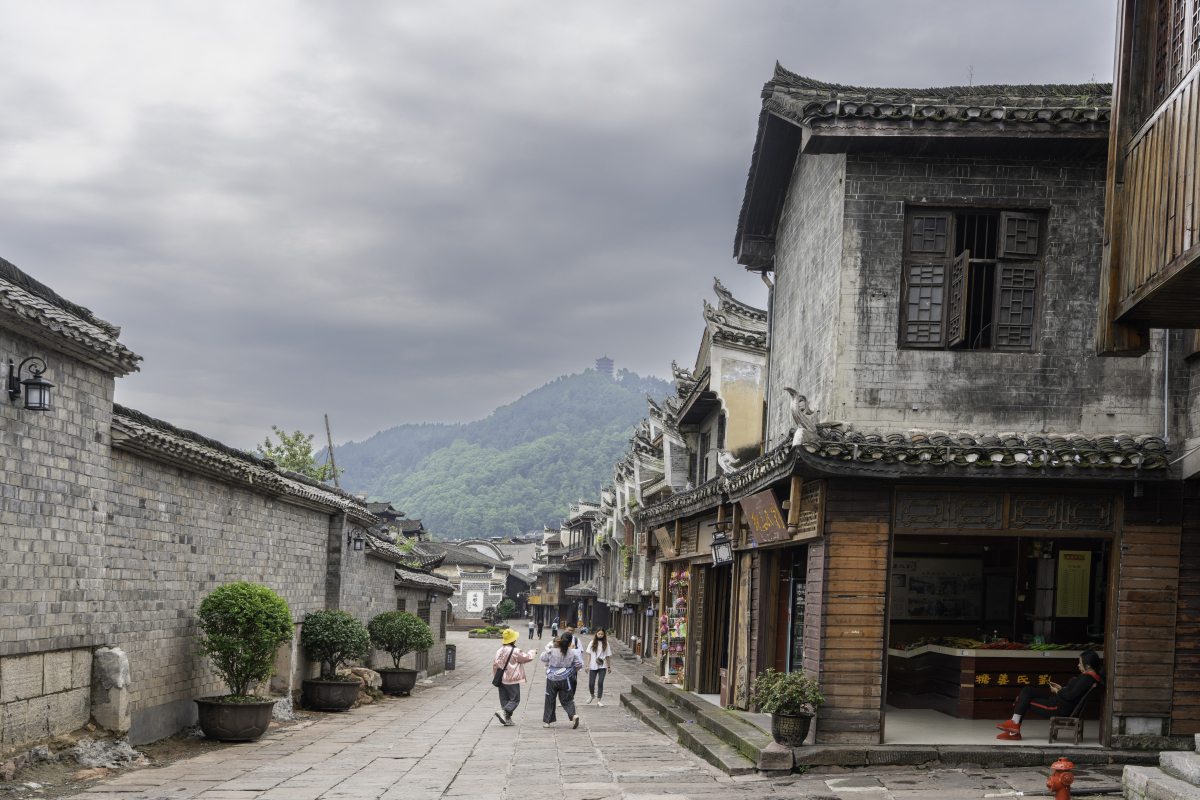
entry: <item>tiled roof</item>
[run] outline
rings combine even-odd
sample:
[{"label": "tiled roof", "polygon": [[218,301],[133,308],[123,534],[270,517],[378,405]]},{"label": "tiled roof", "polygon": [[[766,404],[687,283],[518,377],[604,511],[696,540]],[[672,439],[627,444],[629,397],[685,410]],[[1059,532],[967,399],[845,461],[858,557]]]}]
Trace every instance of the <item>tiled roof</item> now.
[{"label": "tiled roof", "polygon": [[425,569],[417,568],[402,564],[397,564],[395,572],[395,582],[402,585],[441,590],[449,594],[454,592],[453,584],[442,578],[433,574]]},{"label": "tiled roof", "polygon": [[416,556],[405,552],[398,547],[372,531],[368,531],[365,541],[368,552],[380,558],[398,563],[408,560],[416,560]]},{"label": "tiled roof", "polygon": [[88,309],[67,301],[5,260],[0,259],[0,316],[17,331],[32,338],[44,339],[47,330],[58,335],[52,339],[54,348],[86,362],[95,364],[120,376],[139,370],[138,362],[143,360],[118,341],[120,329],[94,316]]},{"label": "tiled roof", "polygon": [[113,446],[158,460],[176,464],[186,469],[249,486],[261,494],[287,497],[298,504],[316,507],[324,511],[345,511],[349,519],[369,529],[380,520],[371,514],[361,500],[339,489],[327,486],[306,476],[279,467],[272,462],[235,449],[196,433],[180,429],[136,411],[114,403],[111,434]]},{"label": "tiled roof", "polygon": [[429,556],[441,556],[444,564],[453,564],[461,566],[471,566],[493,568],[501,568],[507,571],[511,568],[511,564],[494,559],[469,547],[428,542],[413,542],[414,552]]},{"label": "tiled roof", "polygon": [[859,87],[823,82],[795,74],[776,64],[775,74],[763,87],[764,109],[802,124],[823,118],[866,118],[896,122],[951,122],[963,124],[1050,124],[1108,122],[1113,85],[1105,83],[1073,85],[991,85],[912,89]]},{"label": "tiled roof", "polygon": [[1161,438],[1154,435],[1119,434],[1091,436],[1075,433],[1030,433],[1002,432],[994,435],[962,431],[957,432],[916,430],[889,432],[844,432],[832,426],[820,426],[818,434],[801,442],[804,451],[823,458],[862,462],[880,461],[888,464],[925,465],[950,465],[978,470],[996,467],[1055,468],[1069,466],[1078,468],[1161,469],[1167,468],[1169,451]]},{"label": "tiled roof", "polygon": [[916,430],[884,432],[845,431],[837,424],[819,424],[816,434],[808,434],[796,445],[790,432],[785,442],[737,470],[711,480],[693,490],[677,493],[658,503],[635,510],[634,517],[643,524],[654,525],[715,507],[725,497],[734,501],[760,490],[796,471],[814,471],[818,475],[869,475],[899,478],[925,477],[931,468],[938,468],[935,477],[984,478],[1006,477],[1053,478],[1109,477],[1129,480],[1145,471],[1161,476],[1166,475],[1170,453],[1160,436],[1121,434],[1087,436],[1077,433],[1003,433],[949,432],[942,430]]},{"label": "tiled roof", "polygon": [[594,597],[598,596],[597,580],[594,578],[587,581],[571,586],[564,590],[564,594],[571,596],[584,597]]},{"label": "tiled roof", "polygon": [[401,531],[406,533],[424,530],[423,524],[421,519],[405,519],[399,520]]}]

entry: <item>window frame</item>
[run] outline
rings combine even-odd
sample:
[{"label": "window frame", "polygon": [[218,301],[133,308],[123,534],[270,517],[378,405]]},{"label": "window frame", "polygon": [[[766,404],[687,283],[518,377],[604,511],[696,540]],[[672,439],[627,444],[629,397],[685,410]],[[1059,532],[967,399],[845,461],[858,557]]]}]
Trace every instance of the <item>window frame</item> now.
[{"label": "window frame", "polygon": [[[1044,309],[1045,265],[1050,209],[1042,207],[1025,207],[965,205],[942,205],[905,203],[904,237],[901,246],[900,288],[898,301],[897,350],[996,353],[1039,353]],[[991,309],[992,343],[988,348],[959,347],[964,338],[951,343],[952,307],[957,303],[952,293],[955,267],[963,253],[968,256],[963,266],[961,286],[963,307],[959,312],[966,314],[968,273],[972,265],[994,265],[996,271]],[[1029,347],[999,346],[998,341],[1002,268],[1034,264],[1036,268]],[[942,286],[940,334],[938,342],[908,343],[909,282],[911,267],[944,266]],[[996,259],[972,259],[969,246],[956,255],[959,216],[964,214],[995,214],[997,218],[996,233]],[[910,246],[913,242],[915,219],[940,215],[947,216],[946,248],[942,251],[931,250],[913,251]],[[1037,251],[1034,257],[1024,253],[1007,255],[1005,249],[1005,222],[1009,219],[1031,219],[1037,222]]]}]

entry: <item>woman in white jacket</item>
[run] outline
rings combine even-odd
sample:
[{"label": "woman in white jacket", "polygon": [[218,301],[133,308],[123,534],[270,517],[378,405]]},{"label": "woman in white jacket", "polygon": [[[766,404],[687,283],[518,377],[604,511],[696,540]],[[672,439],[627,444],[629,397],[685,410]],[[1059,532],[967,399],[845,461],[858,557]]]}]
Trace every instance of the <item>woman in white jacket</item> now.
[{"label": "woman in white jacket", "polygon": [[605,675],[611,667],[610,662],[613,654],[605,630],[601,628],[595,634],[585,653],[588,659],[590,699],[586,702],[590,704],[596,700],[598,707],[603,707],[602,698]]}]

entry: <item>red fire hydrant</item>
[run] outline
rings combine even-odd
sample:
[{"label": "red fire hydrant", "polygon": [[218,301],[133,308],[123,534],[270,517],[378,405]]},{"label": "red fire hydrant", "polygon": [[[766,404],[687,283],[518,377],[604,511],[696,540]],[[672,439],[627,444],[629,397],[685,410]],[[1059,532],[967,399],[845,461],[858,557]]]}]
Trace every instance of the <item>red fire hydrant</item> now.
[{"label": "red fire hydrant", "polygon": [[1054,794],[1055,800],[1069,800],[1071,796],[1070,788],[1074,781],[1074,776],[1072,772],[1074,765],[1062,757],[1051,766],[1052,772],[1046,783],[1046,788]]}]

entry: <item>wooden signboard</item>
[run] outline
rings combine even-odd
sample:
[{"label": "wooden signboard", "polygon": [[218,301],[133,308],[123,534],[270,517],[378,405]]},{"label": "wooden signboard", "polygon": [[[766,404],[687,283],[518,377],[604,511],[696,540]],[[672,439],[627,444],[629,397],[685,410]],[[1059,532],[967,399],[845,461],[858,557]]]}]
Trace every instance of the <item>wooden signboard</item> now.
[{"label": "wooden signboard", "polygon": [[658,546],[662,552],[661,558],[668,559],[673,558],[677,555],[675,547],[673,534],[669,532],[666,527],[655,528],[654,532]]},{"label": "wooden signboard", "polygon": [[758,545],[790,539],[790,535],[773,490],[767,490],[740,500],[745,519],[749,524],[755,543]]}]

